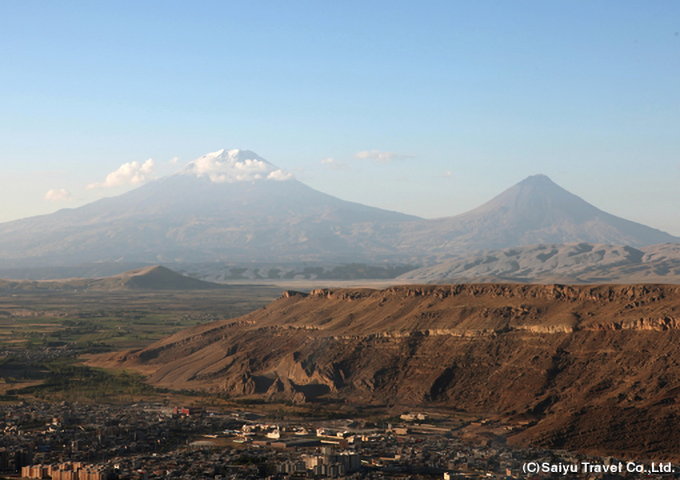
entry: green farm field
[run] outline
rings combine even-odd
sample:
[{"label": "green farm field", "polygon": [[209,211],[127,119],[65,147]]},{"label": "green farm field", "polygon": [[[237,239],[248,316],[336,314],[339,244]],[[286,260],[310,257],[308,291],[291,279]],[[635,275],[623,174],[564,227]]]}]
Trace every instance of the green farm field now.
[{"label": "green farm field", "polygon": [[177,331],[194,325],[243,315],[263,306],[280,296],[281,288],[271,286],[233,286],[222,289],[199,291],[59,292],[31,292],[0,295],[0,350],[42,349],[46,347],[75,349],[80,353],[97,352],[140,348]]},{"label": "green farm field", "polygon": [[40,292],[0,293],[0,401],[15,401],[28,398],[101,402],[115,402],[159,398],[159,392],[143,383],[143,378],[137,374],[93,368],[82,365],[82,360],[92,354],[142,348],[157,340],[194,325],[240,316],[262,307],[281,295],[282,289],[274,286],[232,285],[225,288],[212,290],[84,292]]}]

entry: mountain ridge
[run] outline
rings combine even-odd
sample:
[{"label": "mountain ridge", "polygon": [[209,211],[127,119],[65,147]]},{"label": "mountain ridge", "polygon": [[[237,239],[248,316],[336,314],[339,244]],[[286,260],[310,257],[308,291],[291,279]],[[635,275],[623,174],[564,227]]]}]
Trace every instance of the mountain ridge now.
[{"label": "mountain ridge", "polygon": [[618,283],[622,284],[641,283],[680,283],[680,244],[664,244],[635,248],[623,245],[595,244],[582,242],[571,244],[543,244],[515,247],[499,250],[489,250],[409,271],[394,279],[400,283],[469,283],[492,282],[591,284]]},{"label": "mountain ridge", "polygon": [[452,257],[477,251],[540,243],[588,242],[627,245],[632,247],[680,241],[678,237],[606,213],[563,189],[542,174],[529,177],[477,208],[460,215],[431,220],[344,201],[313,189],[295,179],[288,173],[247,150],[220,150],[196,159],[175,174],[153,181],[119,196],[102,199],[74,209],[63,209],[55,213],[0,224],[0,268],[60,266],[99,262],[156,263],[196,263],[217,261],[265,263],[284,262],[393,264],[398,263],[432,264]]}]

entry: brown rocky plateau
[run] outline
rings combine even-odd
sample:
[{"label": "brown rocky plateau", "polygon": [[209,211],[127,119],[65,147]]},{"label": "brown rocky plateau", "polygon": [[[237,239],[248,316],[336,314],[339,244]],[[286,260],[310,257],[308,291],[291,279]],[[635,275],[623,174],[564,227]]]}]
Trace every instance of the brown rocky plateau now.
[{"label": "brown rocky plateau", "polygon": [[149,382],[161,387],[202,389],[231,396],[295,402],[341,402],[359,405],[425,405],[481,413],[535,418],[530,427],[508,438],[511,443],[651,459],[680,458],[680,285],[570,285],[469,284],[459,285],[397,286],[382,290],[360,289],[316,290],[308,294],[288,292],[268,306],[237,319],[226,320],[185,330],[141,350],[99,357],[90,363],[100,366],[134,368],[148,375]]}]

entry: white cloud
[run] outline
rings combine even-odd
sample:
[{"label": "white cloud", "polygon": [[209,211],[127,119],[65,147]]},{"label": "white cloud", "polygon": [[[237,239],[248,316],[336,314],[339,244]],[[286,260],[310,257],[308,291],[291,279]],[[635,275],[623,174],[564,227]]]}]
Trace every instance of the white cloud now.
[{"label": "white cloud", "polygon": [[400,153],[374,150],[367,150],[365,151],[361,151],[355,154],[354,157],[355,159],[366,160],[371,160],[376,162],[385,164],[397,159],[412,158],[412,155],[398,154]]},{"label": "white cloud", "polygon": [[452,173],[451,172],[447,170],[444,174],[441,175],[441,177],[446,178],[448,178],[452,176]]},{"label": "white cloud", "polygon": [[226,183],[261,180],[265,179],[269,180],[282,181],[292,179],[293,175],[276,167],[264,160],[259,158],[251,152],[238,150],[220,150],[220,151],[208,154],[192,162],[184,169],[184,173],[195,175],[199,177],[208,176],[213,183]]},{"label": "white cloud", "polygon": [[198,177],[208,177],[213,183],[249,182],[259,180],[269,180],[282,181],[294,178],[292,174],[276,167],[252,152],[245,150],[227,150],[223,149],[203,156],[189,163],[180,173],[187,175],[194,175]]},{"label": "white cloud", "polygon": [[73,198],[72,194],[68,190],[64,189],[52,189],[45,194],[44,199],[53,202],[59,202],[63,201],[70,202]]},{"label": "white cloud", "polygon": [[341,162],[336,161],[332,158],[327,158],[320,161],[321,164],[332,170],[339,170],[346,169],[347,165]]},{"label": "white cloud", "polygon": [[293,175],[280,169],[268,173],[267,180],[284,181],[289,180],[293,178]]},{"label": "white cloud", "polygon": [[88,189],[99,188],[106,188],[123,185],[130,184],[134,185],[146,182],[154,171],[156,166],[152,158],[141,164],[136,161],[126,163],[120,166],[119,169],[107,175],[105,182],[97,182],[87,186]]},{"label": "white cloud", "polygon": [[212,182],[221,183],[239,181],[250,181],[262,178],[271,172],[271,166],[264,161],[253,159],[247,159],[239,161],[226,162],[214,157],[205,156],[193,161],[193,172],[198,176],[208,175]]},{"label": "white cloud", "polygon": [[170,163],[174,165],[175,163],[176,165],[179,161],[179,157],[176,156],[174,157],[170,160]]}]

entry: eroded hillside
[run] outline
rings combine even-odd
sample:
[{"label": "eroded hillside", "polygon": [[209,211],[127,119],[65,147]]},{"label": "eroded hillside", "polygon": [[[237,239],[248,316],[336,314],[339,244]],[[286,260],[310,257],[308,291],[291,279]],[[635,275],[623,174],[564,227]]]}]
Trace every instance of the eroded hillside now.
[{"label": "eroded hillside", "polygon": [[401,286],[380,291],[365,289],[317,290],[308,295],[289,291],[268,306],[236,320],[227,320],[184,330],[141,351],[123,353],[96,360],[99,365],[136,368],[146,373],[153,384],[173,388],[206,389],[234,397],[245,396],[300,402],[331,400],[357,404],[429,404],[482,413],[527,414],[536,418],[539,423],[511,438],[512,442],[610,453],[680,458],[680,444],[677,397],[680,387],[680,287],[667,285],[584,286],[483,284],[442,286]]}]

